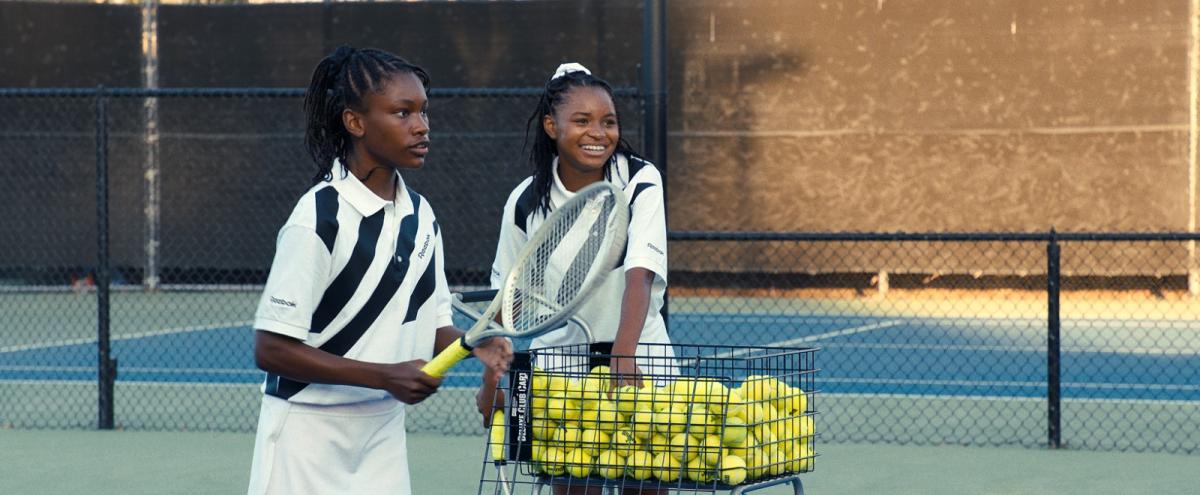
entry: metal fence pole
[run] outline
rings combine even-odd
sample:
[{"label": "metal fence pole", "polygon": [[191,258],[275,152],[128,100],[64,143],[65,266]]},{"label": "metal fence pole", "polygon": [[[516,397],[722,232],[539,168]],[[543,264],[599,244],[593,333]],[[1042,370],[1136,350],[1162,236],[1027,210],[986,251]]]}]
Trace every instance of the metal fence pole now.
[{"label": "metal fence pole", "polygon": [[[143,140],[145,147],[144,161],[145,217],[145,260],[143,284],[146,289],[152,291],[158,289],[160,281],[159,270],[160,222],[161,200],[160,196],[161,184],[161,173],[159,161],[159,117],[158,113],[159,101],[155,95],[148,95],[144,101],[143,111],[144,121]],[[152,91],[158,88],[158,65],[157,26],[158,0],[143,0],[141,9],[142,19],[142,59],[143,87]]]},{"label": "metal fence pole", "polygon": [[1048,426],[1048,443],[1051,448],[1061,448],[1061,415],[1060,334],[1060,290],[1061,286],[1060,261],[1060,248],[1056,232],[1052,227],[1047,247],[1047,281],[1048,303],[1047,368]]},{"label": "metal fence pole", "polygon": [[[662,173],[664,209],[666,207],[668,182],[667,177],[667,71],[666,38],[667,25],[665,0],[643,0],[643,56],[642,63],[643,141],[644,151],[652,162],[656,164]],[[669,324],[669,294],[664,294],[663,306],[661,310],[665,324]]]},{"label": "metal fence pole", "polygon": [[96,162],[97,254],[96,278],[97,296],[98,389],[98,429],[112,429],[114,425],[114,410],[113,393],[115,374],[115,362],[110,359],[110,308],[109,237],[108,198],[107,97],[104,87],[100,86],[96,90],[95,109]]}]

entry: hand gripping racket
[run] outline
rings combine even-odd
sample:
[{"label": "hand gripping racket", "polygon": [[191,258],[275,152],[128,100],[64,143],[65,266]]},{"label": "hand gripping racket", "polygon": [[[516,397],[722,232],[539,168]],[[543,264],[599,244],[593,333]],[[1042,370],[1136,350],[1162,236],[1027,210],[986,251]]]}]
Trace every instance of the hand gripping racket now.
[{"label": "hand gripping racket", "polygon": [[[491,303],[462,338],[448,346],[421,369],[430,376],[441,377],[454,365],[469,355],[476,345],[491,337],[533,337],[557,328],[566,321],[614,269],[618,259],[625,246],[629,217],[629,210],[623,192],[613,184],[602,180],[583,188],[564,204],[556,208],[533,234],[517,258]],[[498,314],[501,326],[490,325]]]}]

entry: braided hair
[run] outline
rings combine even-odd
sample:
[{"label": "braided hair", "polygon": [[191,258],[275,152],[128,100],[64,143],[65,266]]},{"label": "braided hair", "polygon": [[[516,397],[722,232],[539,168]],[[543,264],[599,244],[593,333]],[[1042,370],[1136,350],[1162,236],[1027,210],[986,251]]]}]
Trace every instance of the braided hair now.
[{"label": "braided hair", "polygon": [[335,158],[345,165],[354,141],[342,122],[345,109],[362,110],[364,97],[370,92],[380,91],[384,82],[394,74],[413,73],[427,89],[430,78],[424,69],[384,50],[372,48],[358,49],[343,45],[321,60],[314,70],[310,84],[305,95],[304,107],[307,120],[305,139],[306,149],[318,168],[318,173],[312,178],[312,184],[332,180],[332,166]]},{"label": "braided hair", "polygon": [[[547,215],[550,211],[550,193],[553,186],[553,163],[558,154],[556,143],[545,131],[542,124],[545,116],[553,116],[555,111],[564,101],[569,90],[578,87],[591,87],[600,88],[613,98],[613,91],[607,82],[582,70],[557,75],[547,82],[534,111],[527,122],[524,141],[524,149],[528,150],[528,160],[534,171],[533,180],[531,186],[537,199],[535,211]],[[619,137],[615,151],[610,160],[610,164],[615,161],[618,154],[640,158],[624,138]],[[605,167],[604,176],[607,181],[611,179],[611,167]],[[618,133],[620,122],[619,111],[617,111]],[[534,135],[530,144],[530,133]]]}]

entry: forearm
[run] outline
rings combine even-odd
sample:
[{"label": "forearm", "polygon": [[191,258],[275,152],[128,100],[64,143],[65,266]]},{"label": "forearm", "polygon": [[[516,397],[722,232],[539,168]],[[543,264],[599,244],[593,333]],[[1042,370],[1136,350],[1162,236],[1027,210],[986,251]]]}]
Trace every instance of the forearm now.
[{"label": "forearm", "polygon": [[653,280],[653,273],[643,268],[633,268],[626,273],[626,287],[622,298],[621,313],[616,337],[613,344],[613,355],[635,356],[649,307],[651,284]]},{"label": "forearm", "polygon": [[347,385],[372,388],[382,388],[380,365],[355,360],[329,353],[294,339],[267,331],[258,330],[255,339],[255,357],[257,366],[262,370],[302,382]]}]

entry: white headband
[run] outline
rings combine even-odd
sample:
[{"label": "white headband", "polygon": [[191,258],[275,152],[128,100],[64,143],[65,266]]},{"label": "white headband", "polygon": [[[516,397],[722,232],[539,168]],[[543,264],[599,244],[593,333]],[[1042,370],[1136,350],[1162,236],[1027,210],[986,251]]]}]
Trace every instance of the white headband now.
[{"label": "white headband", "polygon": [[572,62],[573,63],[565,63],[560,65],[550,80],[554,80],[574,72],[582,72],[590,75],[591,73],[587,68],[580,64]]}]

